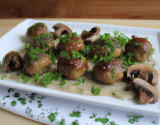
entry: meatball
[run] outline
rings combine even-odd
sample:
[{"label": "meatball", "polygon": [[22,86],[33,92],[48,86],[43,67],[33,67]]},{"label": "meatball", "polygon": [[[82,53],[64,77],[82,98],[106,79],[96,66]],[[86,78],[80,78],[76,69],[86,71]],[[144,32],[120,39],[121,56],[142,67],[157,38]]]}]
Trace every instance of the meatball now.
[{"label": "meatball", "polygon": [[152,55],[152,45],[149,41],[144,38],[135,38],[133,35],[132,37],[133,39],[128,42],[125,47],[125,53],[135,53],[136,57],[136,59],[140,62],[144,62],[146,58]]},{"label": "meatball", "polygon": [[103,57],[107,56],[105,55],[111,52],[113,52],[114,57],[119,57],[121,55],[122,49],[121,45],[114,39],[111,39],[107,41],[99,40],[101,41],[97,41],[92,45],[91,50],[91,52],[92,56],[97,55],[97,58],[100,58],[101,56]]},{"label": "meatball", "polygon": [[125,67],[122,62],[122,61],[116,58],[113,60],[108,62],[102,63],[104,62],[101,62],[95,65],[93,69],[94,78],[98,81],[105,84],[111,85],[116,83],[122,81],[123,77],[124,79],[124,74],[123,72],[125,71]]},{"label": "meatball", "polygon": [[65,51],[69,53],[70,54],[72,54],[72,51],[75,50],[75,52],[79,52],[79,51],[83,50],[84,46],[84,44],[83,40],[79,37],[73,37],[71,38],[66,40],[64,39],[61,40],[58,46],[58,49],[61,51]]},{"label": "meatball", "polygon": [[41,34],[42,33],[47,33],[48,32],[48,28],[44,23],[38,22],[40,23],[36,23],[27,29],[27,35],[31,40],[33,36],[34,37],[35,37]]},{"label": "meatball", "polygon": [[37,74],[41,74],[45,72],[50,70],[52,64],[48,54],[46,53],[42,53],[40,52],[37,56],[39,60],[35,60],[32,62],[31,62],[29,57],[27,53],[25,54],[24,61],[24,68],[25,72],[29,75],[39,73]]},{"label": "meatball", "polygon": [[64,73],[62,74],[68,78],[68,79],[72,79],[75,80],[80,77],[80,76],[84,74],[84,73],[88,68],[88,64],[85,58],[83,56],[82,60],[77,58],[72,58],[68,59],[64,57],[62,57],[58,59],[57,67],[58,71],[59,72]]}]

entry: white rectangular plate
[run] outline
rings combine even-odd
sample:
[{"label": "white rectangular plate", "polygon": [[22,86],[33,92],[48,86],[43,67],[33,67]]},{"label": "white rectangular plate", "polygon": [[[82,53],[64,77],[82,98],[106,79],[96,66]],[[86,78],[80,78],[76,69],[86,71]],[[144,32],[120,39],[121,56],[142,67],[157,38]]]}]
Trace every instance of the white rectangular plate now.
[{"label": "white rectangular plate", "polygon": [[[35,23],[39,22],[43,22],[48,26],[49,30],[49,31],[53,31],[52,26],[57,23],[63,23],[70,27],[73,31],[73,32],[77,32],[79,35],[84,29],[89,31],[91,28],[97,26],[101,28],[101,34],[105,33],[109,33],[113,36],[114,31],[119,31],[124,34],[130,38],[133,34],[139,37],[148,37],[148,39],[152,44],[153,48],[156,50],[154,55],[153,56],[155,60],[156,58],[157,63],[156,68],[160,74],[160,66],[159,49],[160,33],[158,29],[154,29],[140,28],[123,26],[111,25],[102,24],[84,23],[73,22],[53,21],[37,20],[27,19],[15,27],[2,37],[0,39],[0,60],[2,60],[5,54],[13,50],[17,50],[24,44],[20,38],[26,34],[26,29]],[[152,115],[160,115],[160,102],[155,103],[157,104],[152,104],[144,105],[136,104],[133,102],[129,100],[122,100],[111,97],[103,96],[87,96],[76,94],[50,89],[31,85],[25,84],[10,80],[0,80],[0,85],[6,86],[23,90],[30,91],[35,93],[39,93],[53,96],[68,99],[84,102],[91,104],[101,105],[102,106],[116,109],[126,111]],[[157,87],[160,93],[160,82]]]}]

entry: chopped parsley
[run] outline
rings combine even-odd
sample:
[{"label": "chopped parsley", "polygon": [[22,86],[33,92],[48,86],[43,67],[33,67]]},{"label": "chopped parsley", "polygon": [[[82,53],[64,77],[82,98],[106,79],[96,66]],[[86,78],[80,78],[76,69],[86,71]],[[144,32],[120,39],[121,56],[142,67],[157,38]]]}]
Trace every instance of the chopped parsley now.
[{"label": "chopped parsley", "polygon": [[18,92],[13,95],[15,98],[16,98],[20,97],[20,94]]},{"label": "chopped parsley", "polygon": [[59,84],[61,87],[66,84],[65,80],[61,80]]},{"label": "chopped parsley", "polygon": [[90,118],[95,118],[96,116],[96,114],[94,112],[93,115],[88,118],[92,119]]},{"label": "chopped parsley", "polygon": [[78,78],[77,81],[78,79],[79,83],[74,83],[72,86],[76,86],[80,85],[81,82],[82,83],[86,84],[87,82],[84,78],[82,79]]},{"label": "chopped parsley", "polygon": [[22,74],[21,73],[20,77],[23,81],[23,83],[27,83],[30,79],[26,77]]},{"label": "chopped parsley", "polygon": [[81,112],[79,111],[72,111],[74,112],[69,114],[71,115],[68,116],[73,117],[79,117],[77,118],[81,117]]},{"label": "chopped parsley", "polygon": [[154,121],[151,122],[154,124],[156,124],[156,122]]},{"label": "chopped parsley", "polygon": [[29,100],[29,101],[31,104],[34,99],[35,101],[35,97],[36,93],[33,93],[29,95],[28,98],[32,100]]},{"label": "chopped parsley", "polygon": [[2,65],[0,60],[0,67],[1,69],[1,65]]},{"label": "chopped parsley", "polygon": [[142,43],[134,42],[134,44],[138,46],[138,45],[142,46]]},{"label": "chopped parsley", "polygon": [[51,123],[56,120],[56,116],[59,114],[56,112],[54,113],[50,113],[50,115],[48,115],[48,119],[49,119]]},{"label": "chopped parsley", "polygon": [[145,116],[139,115],[141,116],[132,115],[128,115],[129,120],[127,121],[132,124],[139,121],[139,118],[143,118]]},{"label": "chopped parsley", "polygon": [[56,80],[61,80],[62,78],[62,73],[55,72],[54,76],[53,74],[53,79]]},{"label": "chopped parsley", "polygon": [[153,47],[152,49],[152,54],[156,53],[155,52],[155,49]]},{"label": "chopped parsley", "polygon": [[49,57],[52,63],[55,63],[55,60],[56,58],[52,50],[50,50],[49,53]]},{"label": "chopped parsley", "polygon": [[2,76],[1,79],[2,80],[6,78],[8,76]]},{"label": "chopped parsley", "polygon": [[85,54],[89,54],[91,47],[90,45],[85,45],[84,49],[81,51],[81,53],[84,57]]},{"label": "chopped parsley", "polygon": [[11,103],[11,107],[12,105],[13,107],[17,105],[17,102],[16,101],[12,101]]},{"label": "chopped parsley", "polygon": [[79,52],[75,52],[75,50],[73,50],[72,53],[73,54],[72,57],[75,58],[80,58],[82,61],[82,56]]},{"label": "chopped parsley", "polygon": [[80,124],[76,121],[73,121],[71,125],[78,125]]},{"label": "chopped parsley", "polygon": [[71,86],[76,86],[80,85],[80,83],[75,83]]},{"label": "chopped parsley", "polygon": [[78,37],[78,36],[77,32],[75,32],[70,35],[73,37]]},{"label": "chopped parsley", "polygon": [[114,95],[115,95],[115,92],[111,93]]},{"label": "chopped parsley", "polygon": [[110,120],[108,118],[104,117],[102,118],[95,118],[96,123],[97,122],[100,122],[104,124],[102,125],[104,125]]},{"label": "chopped parsley", "polygon": [[61,57],[66,57],[64,58],[70,59],[69,54],[69,53],[65,51],[61,51],[60,54]]},{"label": "chopped parsley", "polygon": [[116,69],[112,69],[111,72],[113,76],[112,75],[113,79],[115,77],[114,74],[114,70]]},{"label": "chopped parsley", "polygon": [[37,83],[39,80],[39,74],[37,72],[34,77],[34,81]]},{"label": "chopped parsley", "polygon": [[31,114],[32,110],[28,105],[25,112],[28,116],[28,117],[31,116],[29,117],[33,117],[33,114]]},{"label": "chopped parsley", "polygon": [[41,101],[38,100],[37,102],[38,104],[38,108],[41,108],[43,106],[41,102]]},{"label": "chopped parsley", "polygon": [[93,85],[91,90],[94,95],[100,95],[101,91],[102,90],[98,87],[94,85]]},{"label": "chopped parsley", "polygon": [[19,100],[20,102],[23,106],[26,104],[26,100],[28,100],[24,97],[25,98],[18,98],[18,102]]},{"label": "chopped parsley", "polygon": [[115,124],[113,120],[112,122],[111,120],[110,125],[117,125],[116,122]]},{"label": "chopped parsley", "polygon": [[10,93],[12,91],[14,91],[14,89],[10,88],[8,89],[8,93]]},{"label": "chopped parsley", "polygon": [[61,122],[56,124],[57,125],[65,125],[65,119],[62,119]]},{"label": "chopped parsley", "polygon": [[112,113],[108,112],[108,116],[112,115],[110,114]]},{"label": "chopped parsley", "polygon": [[3,105],[4,107],[6,103],[3,103]]},{"label": "chopped parsley", "polygon": [[78,43],[82,41],[81,40],[77,40]]}]

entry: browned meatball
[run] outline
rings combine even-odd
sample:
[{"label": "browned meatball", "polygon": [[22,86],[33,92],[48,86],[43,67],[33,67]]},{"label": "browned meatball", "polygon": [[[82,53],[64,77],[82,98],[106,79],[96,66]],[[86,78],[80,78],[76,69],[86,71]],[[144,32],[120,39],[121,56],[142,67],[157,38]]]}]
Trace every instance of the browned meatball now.
[{"label": "browned meatball", "polygon": [[119,57],[121,55],[122,49],[121,45],[114,39],[110,39],[112,40],[108,40],[107,42],[105,41],[101,41],[101,40],[94,43],[91,47],[91,52],[92,56],[97,55],[97,59],[98,58],[102,57],[100,56],[105,57],[105,55],[111,52],[113,53],[114,57]]},{"label": "browned meatball", "polygon": [[37,74],[41,74],[49,70],[50,70],[51,64],[52,64],[48,54],[46,53],[40,53],[37,55],[39,60],[40,61],[36,60],[35,60],[31,63],[30,59],[28,58],[23,59],[25,60],[24,62],[24,66],[25,72],[29,75],[39,73]]},{"label": "browned meatball", "polygon": [[61,51],[65,51],[69,53],[70,54],[72,54],[72,51],[75,50],[75,52],[79,52],[79,51],[83,50],[84,46],[84,44],[83,40],[79,37],[73,37],[68,40],[64,41],[62,40],[64,39],[61,40],[58,46],[58,49]]},{"label": "browned meatball", "polygon": [[135,53],[136,57],[136,59],[140,62],[144,62],[147,57],[151,55],[152,55],[152,45],[149,41],[144,38],[135,38],[133,35],[132,37],[133,39],[128,42],[125,47],[125,53]]},{"label": "browned meatball", "polygon": [[85,58],[83,56],[82,60],[81,60],[77,58],[73,58],[69,59],[63,57],[59,59],[58,60],[57,66],[58,72],[64,73],[62,74],[68,78],[68,79],[72,79],[76,80],[78,78],[82,75],[84,74],[84,73],[88,68],[88,64]]},{"label": "browned meatball", "polygon": [[93,69],[94,78],[98,81],[105,84],[111,85],[118,82],[122,81],[123,77],[124,77],[124,73],[123,73],[125,70],[125,68],[121,60],[120,60],[116,58],[114,60],[104,63],[101,62],[95,65]]},{"label": "browned meatball", "polygon": [[33,25],[27,29],[27,36],[30,38],[35,37],[41,34],[42,33],[47,33],[48,31],[48,27],[43,23],[39,23],[41,22],[37,23]]}]

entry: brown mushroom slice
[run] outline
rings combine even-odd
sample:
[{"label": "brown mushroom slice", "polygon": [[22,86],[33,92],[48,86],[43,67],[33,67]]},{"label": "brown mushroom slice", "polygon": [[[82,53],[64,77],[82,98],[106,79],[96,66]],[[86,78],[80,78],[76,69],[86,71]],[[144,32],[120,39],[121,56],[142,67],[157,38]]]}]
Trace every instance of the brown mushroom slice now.
[{"label": "brown mushroom slice", "polygon": [[116,58],[114,60],[104,63],[101,62],[95,65],[93,69],[94,78],[98,81],[105,84],[110,85],[120,82],[124,78],[124,74],[125,68],[121,60],[120,60]]},{"label": "brown mushroom slice", "polygon": [[28,28],[27,32],[27,36],[32,39],[32,37],[35,37],[41,34],[42,33],[47,33],[48,32],[48,28],[44,23],[38,22],[40,23],[35,23],[35,24]]},{"label": "brown mushroom slice", "polygon": [[151,85],[147,82],[139,78],[135,78],[133,81],[133,83],[138,90],[139,92],[139,103],[141,104],[156,103],[159,99],[159,93],[156,87],[155,87]]},{"label": "brown mushroom slice", "polygon": [[159,79],[159,75],[157,70],[154,68],[150,66],[141,64],[136,64],[138,65],[133,65],[129,67],[127,73],[127,77],[131,78],[129,79],[140,78],[148,82],[153,85],[157,85]]},{"label": "brown mushroom slice", "polygon": [[53,35],[56,37],[58,37],[58,36],[66,33],[71,35],[72,34],[72,30],[67,26],[61,23],[59,23],[55,24],[52,28],[56,30],[55,31]]},{"label": "brown mushroom slice", "polygon": [[91,44],[98,40],[98,37],[100,32],[100,28],[98,27],[94,27],[89,31],[83,30],[81,34],[81,36],[85,43],[86,42],[91,42]]},{"label": "brown mushroom slice", "polygon": [[58,60],[57,66],[58,72],[64,73],[62,74],[68,78],[66,79],[70,79],[71,81],[71,79],[75,80],[80,77],[80,76],[84,74],[84,73],[88,68],[88,64],[85,58],[83,56],[82,60],[77,58],[73,58],[69,59],[63,57],[59,59]]},{"label": "brown mushroom slice", "polygon": [[51,68],[51,66],[52,64],[48,54],[46,53],[39,53],[38,55],[39,61],[33,61],[33,63],[31,63],[29,58],[25,58],[24,61],[24,66],[25,72],[29,75],[39,73],[37,74],[41,74],[45,72],[50,70]]},{"label": "brown mushroom slice", "polygon": [[19,53],[16,51],[11,51],[5,55],[2,62],[2,70],[6,72],[16,71],[17,70],[22,69],[23,65],[23,61],[21,56],[20,53]]},{"label": "brown mushroom slice", "polygon": [[72,51],[75,50],[75,52],[78,52],[84,49],[84,44],[83,40],[79,37],[73,37],[69,39],[72,41],[69,41],[69,40],[64,43],[62,38],[62,40],[61,40],[58,46],[58,49],[61,51],[65,51],[69,53],[70,54],[72,54]]},{"label": "brown mushroom slice", "polygon": [[152,44],[147,40],[145,39],[147,38],[137,38],[132,36],[133,39],[128,42],[125,47],[125,53],[135,53],[136,57],[136,59],[140,62],[144,62],[146,58],[152,55]]}]

